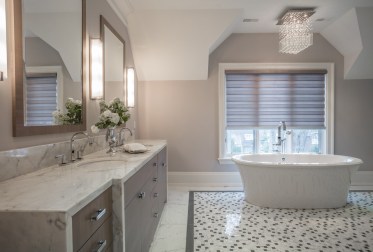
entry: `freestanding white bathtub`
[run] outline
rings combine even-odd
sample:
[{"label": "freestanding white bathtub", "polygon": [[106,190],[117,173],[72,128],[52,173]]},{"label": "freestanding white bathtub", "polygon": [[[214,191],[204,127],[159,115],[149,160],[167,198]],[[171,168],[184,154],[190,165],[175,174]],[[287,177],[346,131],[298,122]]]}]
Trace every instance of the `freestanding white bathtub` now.
[{"label": "freestanding white bathtub", "polygon": [[334,155],[302,154],[244,154],[235,156],[231,159],[238,165],[244,187],[245,197],[246,201],[257,206],[275,208],[296,208],[300,209],[319,208],[336,208],[345,206],[347,202],[347,197],[351,180],[351,173],[356,171],[363,162],[359,159],[351,157]]}]

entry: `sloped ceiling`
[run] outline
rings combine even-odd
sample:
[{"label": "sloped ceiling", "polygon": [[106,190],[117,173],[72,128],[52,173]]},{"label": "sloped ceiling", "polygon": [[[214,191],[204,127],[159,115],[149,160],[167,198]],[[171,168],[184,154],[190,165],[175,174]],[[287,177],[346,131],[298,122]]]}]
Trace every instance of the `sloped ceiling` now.
[{"label": "sloped ceiling", "polygon": [[373,7],[368,8],[353,8],[324,29],[321,33],[344,57],[344,75],[345,79],[373,79],[373,31],[372,27],[373,23]]},{"label": "sloped ceiling", "polygon": [[150,11],[145,10],[133,12],[127,19],[130,28],[131,44],[137,68],[138,78],[141,80],[170,80],[207,79],[208,69],[208,60],[210,51],[216,47],[216,41],[223,41],[231,32],[232,23],[236,22],[240,13],[239,10],[165,10]]},{"label": "sloped ceiling", "polygon": [[[270,0],[266,1],[256,0],[187,0],[135,0],[107,0],[128,28],[130,35],[132,49],[139,80],[202,80],[208,78],[208,64],[209,54],[232,33],[278,33],[276,23],[279,16],[285,9],[297,7],[298,8],[315,7],[317,12],[312,16],[314,22],[314,32],[320,32],[345,56],[346,64],[346,78],[370,78],[372,66],[369,62],[372,58],[372,30],[372,13],[367,10],[373,7],[373,0],[310,0],[306,1],[292,0]],[[257,22],[243,22],[244,18],[257,19]],[[345,34],[349,34],[347,41],[352,41],[351,43],[339,42],[346,39]]]}]

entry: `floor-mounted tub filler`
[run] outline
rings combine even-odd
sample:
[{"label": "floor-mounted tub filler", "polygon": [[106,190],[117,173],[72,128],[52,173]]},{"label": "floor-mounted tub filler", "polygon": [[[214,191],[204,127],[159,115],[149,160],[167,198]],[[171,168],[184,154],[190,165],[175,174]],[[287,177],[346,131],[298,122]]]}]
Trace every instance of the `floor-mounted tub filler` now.
[{"label": "floor-mounted tub filler", "polygon": [[321,208],[336,208],[345,206],[347,202],[347,196],[351,182],[351,174],[356,171],[363,162],[360,159],[346,156],[332,155],[304,154],[243,154],[234,156],[232,160],[238,165],[245,192],[245,200],[249,203],[262,207],[279,208],[296,208],[300,209]]}]

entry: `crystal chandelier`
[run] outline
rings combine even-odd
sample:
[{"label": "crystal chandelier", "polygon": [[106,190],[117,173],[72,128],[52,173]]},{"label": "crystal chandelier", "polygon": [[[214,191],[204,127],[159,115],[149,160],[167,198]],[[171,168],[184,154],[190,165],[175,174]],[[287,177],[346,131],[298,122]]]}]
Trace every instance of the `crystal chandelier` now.
[{"label": "crystal chandelier", "polygon": [[277,24],[280,25],[279,34],[279,50],[281,53],[296,54],[305,49],[313,44],[313,40],[312,25],[309,18],[315,13],[313,9],[290,9],[280,18]]}]

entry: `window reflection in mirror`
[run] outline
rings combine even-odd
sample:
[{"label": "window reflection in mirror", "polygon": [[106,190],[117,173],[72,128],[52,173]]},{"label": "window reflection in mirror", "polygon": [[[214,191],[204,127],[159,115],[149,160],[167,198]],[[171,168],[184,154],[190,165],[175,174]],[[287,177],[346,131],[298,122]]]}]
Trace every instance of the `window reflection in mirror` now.
[{"label": "window reflection in mirror", "polygon": [[46,126],[55,125],[78,124],[82,123],[81,109],[82,93],[82,78],[81,73],[82,69],[82,27],[81,23],[82,17],[82,5],[80,1],[72,0],[23,0],[23,12],[22,14],[23,22],[24,61],[25,65],[24,86],[24,126]]},{"label": "window reflection in mirror", "polygon": [[101,16],[101,27],[102,37],[104,44],[104,57],[105,81],[104,98],[106,102],[110,102],[112,100],[117,97],[124,101],[125,94],[124,63],[125,42],[114,28]]}]

